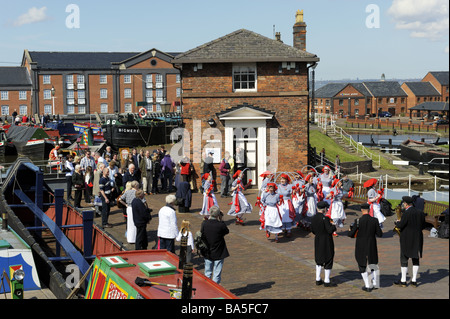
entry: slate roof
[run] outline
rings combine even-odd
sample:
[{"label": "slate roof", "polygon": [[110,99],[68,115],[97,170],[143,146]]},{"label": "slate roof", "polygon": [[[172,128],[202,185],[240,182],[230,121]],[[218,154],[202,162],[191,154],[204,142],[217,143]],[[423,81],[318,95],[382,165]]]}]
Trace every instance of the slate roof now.
[{"label": "slate roof", "polygon": [[429,82],[404,82],[405,85],[412,91],[414,95],[419,96],[440,96],[440,94],[433,85]]},{"label": "slate roof", "polygon": [[245,29],[241,29],[187,51],[175,57],[173,63],[221,63],[244,62],[309,62],[320,61],[316,55],[293,47],[276,40],[271,39],[251,31]]},{"label": "slate roof", "polygon": [[55,70],[82,70],[86,69],[93,70],[98,70],[111,69],[111,62],[120,62],[128,59],[141,53],[142,52],[52,52],[30,51],[29,52],[32,62],[37,62],[37,66],[42,69]]},{"label": "slate roof", "polygon": [[336,96],[336,94],[346,87],[349,83],[329,83],[315,91],[314,96],[316,98],[331,98]]},{"label": "slate roof", "polygon": [[407,95],[401,87],[399,83],[394,81],[378,81],[376,82],[363,82],[364,86],[368,89],[372,96],[377,97],[407,97]]},{"label": "slate roof", "polygon": [[22,86],[27,87],[31,87],[31,80],[25,67],[0,67],[0,87],[17,87]]},{"label": "slate roof", "polygon": [[413,107],[409,108],[409,110],[421,110],[432,111],[449,111],[449,103],[447,102],[424,102],[422,103],[417,105]]},{"label": "slate roof", "polygon": [[437,80],[441,85],[449,85],[449,71],[438,71],[438,72],[433,71],[431,72],[430,72]]}]

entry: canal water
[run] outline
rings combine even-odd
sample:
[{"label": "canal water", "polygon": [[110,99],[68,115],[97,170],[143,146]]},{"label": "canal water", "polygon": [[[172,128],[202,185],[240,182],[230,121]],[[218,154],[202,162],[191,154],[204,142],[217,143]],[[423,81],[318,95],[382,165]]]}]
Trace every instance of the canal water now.
[{"label": "canal water", "polygon": [[[350,134],[356,142],[360,142],[364,144],[368,144],[372,143],[385,145],[389,144],[389,139],[392,139],[392,145],[400,145],[404,140],[410,139],[420,141],[423,139],[427,143],[434,143],[438,138],[436,135],[430,134],[421,134],[399,135],[395,136],[391,134],[370,134],[358,133]],[[448,142],[449,140],[448,136],[439,138],[439,142]]]}]

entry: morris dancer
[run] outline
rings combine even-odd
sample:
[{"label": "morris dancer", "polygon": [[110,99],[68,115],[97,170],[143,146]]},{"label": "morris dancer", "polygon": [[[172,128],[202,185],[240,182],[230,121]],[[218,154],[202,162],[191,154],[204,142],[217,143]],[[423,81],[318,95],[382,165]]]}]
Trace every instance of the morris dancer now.
[{"label": "morris dancer", "polygon": [[214,188],[212,179],[212,175],[208,173],[205,173],[202,177],[203,180],[205,180],[203,188],[204,189],[203,196],[204,194],[203,200],[202,209],[199,214],[204,216],[205,219],[208,219],[209,214],[210,215],[209,211],[212,206],[218,206],[217,200],[214,194]]},{"label": "morris dancer", "polygon": [[307,184],[305,188],[304,192],[306,196],[306,204],[303,209],[305,218],[304,220],[304,224],[306,228],[309,228],[311,223],[311,218],[316,214],[317,208],[317,203],[316,188],[314,184],[313,183],[313,177],[312,175],[308,175],[305,180],[306,180]]},{"label": "morris dancer", "polygon": [[[329,193],[326,198],[329,199],[331,204],[330,208],[328,210],[327,216],[329,216],[337,227],[342,228],[344,220],[346,219],[346,215],[344,209],[342,201],[343,196],[342,181],[337,179],[335,179],[332,184],[333,189]],[[332,235],[337,236],[336,231]]]},{"label": "morris dancer", "polygon": [[303,195],[302,190],[305,188],[303,187],[305,183],[304,178],[305,177],[301,171],[296,171],[296,180],[294,180],[292,184],[294,185],[292,188],[292,203],[294,207],[296,215],[297,227],[299,222],[301,218],[301,214],[303,207]]},{"label": "morris dancer", "polygon": [[282,232],[282,220],[279,208],[280,196],[276,193],[277,189],[277,185],[273,182],[268,184],[268,192],[263,193],[261,200],[262,206],[263,204],[265,208],[263,213],[261,216],[260,220],[262,224],[262,229],[265,229],[266,233],[266,236],[269,240],[270,234],[275,234],[275,242],[278,242],[278,234]]},{"label": "morris dancer", "polygon": [[251,183],[250,179],[247,185],[242,185],[242,181],[243,175],[245,170],[243,171],[238,170],[233,176],[234,181],[233,181],[231,189],[232,193],[232,198],[231,207],[227,214],[236,217],[236,224],[244,225],[244,220],[241,219],[244,213],[252,213],[252,206],[247,200],[243,192]]},{"label": "morris dancer", "polygon": [[322,192],[324,196],[324,200],[328,202],[330,205],[330,200],[326,198],[332,187],[333,177],[331,174],[329,166],[325,166],[322,171],[323,171],[323,173],[319,175],[320,181],[322,184]]},{"label": "morris dancer", "polygon": [[371,205],[369,213],[371,217],[373,217],[377,218],[380,225],[380,228],[383,229],[383,222],[384,222],[386,218],[385,217],[381,212],[380,206],[380,202],[384,194],[384,191],[382,190],[377,191],[375,187],[376,187],[378,181],[376,179],[372,178],[367,181],[363,186],[367,188],[368,188],[368,203]]},{"label": "morris dancer", "polygon": [[291,230],[294,225],[295,214],[295,210],[293,206],[291,198],[292,190],[292,186],[290,178],[287,174],[281,174],[281,183],[277,185],[278,187],[278,193],[280,196],[280,203],[279,207],[281,216],[282,216],[283,230],[286,234],[286,237],[291,237]]},{"label": "morris dancer", "polygon": [[262,184],[260,188],[256,203],[255,202],[255,207],[258,207],[259,209],[259,215],[261,216],[263,212],[264,208],[264,207],[261,203],[261,198],[264,193],[268,191],[267,186],[267,184],[273,180],[273,174],[269,171],[265,171],[259,176],[263,178]]}]

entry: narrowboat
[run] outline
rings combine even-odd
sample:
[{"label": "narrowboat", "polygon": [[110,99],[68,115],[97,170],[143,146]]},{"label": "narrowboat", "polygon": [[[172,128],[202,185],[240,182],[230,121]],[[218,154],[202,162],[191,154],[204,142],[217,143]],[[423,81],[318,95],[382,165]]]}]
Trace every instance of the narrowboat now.
[{"label": "narrowboat", "polygon": [[[125,250],[121,242],[117,240],[105,230],[94,222],[94,212],[92,208],[80,209],[75,208],[69,203],[64,201],[64,189],[51,189],[45,181],[42,170],[33,164],[29,158],[19,157],[8,170],[0,190],[0,211],[6,215],[8,226],[23,239],[32,250],[35,257],[36,268],[42,283],[51,290],[57,299],[65,299],[73,292],[66,281],[68,274],[67,269],[68,265],[76,265],[81,276],[89,274],[90,265],[97,254],[118,253]],[[87,284],[88,276],[85,281],[80,283],[85,288]]]},{"label": "narrowboat", "polygon": [[162,250],[143,250],[97,255],[94,262],[90,279],[85,297],[87,299],[213,299],[238,299],[235,295],[194,269],[191,264],[185,264],[180,268],[178,256],[164,249]]},{"label": "narrowboat", "polygon": [[173,129],[182,126],[182,120],[180,112],[160,113],[148,113],[141,110],[139,114],[129,113],[125,115],[118,114],[114,117],[108,118],[101,126],[106,143],[116,150],[127,147],[130,148],[142,146],[158,145],[167,144],[170,139],[170,134]]}]

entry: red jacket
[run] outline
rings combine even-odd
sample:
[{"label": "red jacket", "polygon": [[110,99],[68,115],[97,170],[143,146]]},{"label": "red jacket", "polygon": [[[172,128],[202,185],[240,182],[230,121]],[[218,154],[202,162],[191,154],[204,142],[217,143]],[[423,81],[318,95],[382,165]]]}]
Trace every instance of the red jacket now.
[{"label": "red jacket", "polygon": [[181,169],[180,174],[183,175],[189,175],[190,173],[190,164],[188,163],[180,163],[181,167]]}]

